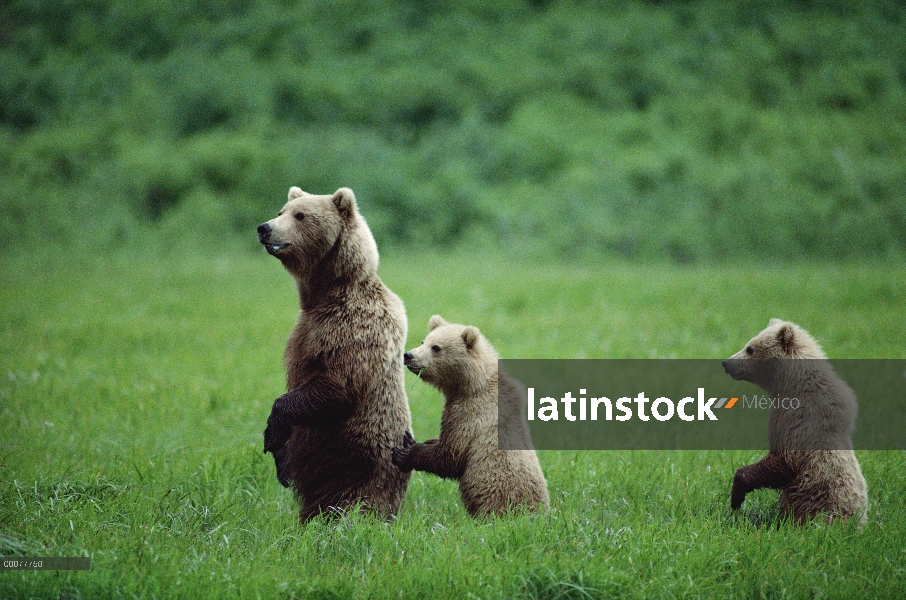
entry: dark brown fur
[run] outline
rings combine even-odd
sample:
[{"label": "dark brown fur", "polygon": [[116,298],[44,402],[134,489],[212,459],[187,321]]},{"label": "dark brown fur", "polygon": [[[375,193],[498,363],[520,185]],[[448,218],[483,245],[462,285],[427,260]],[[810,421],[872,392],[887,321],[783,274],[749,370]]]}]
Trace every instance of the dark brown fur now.
[{"label": "dark brown fur", "polygon": [[261,242],[278,258],[298,282],[301,313],[284,352],[288,392],[275,400],[265,433],[265,450],[273,453],[280,483],[292,486],[301,501],[300,518],[303,522],[321,513],[344,511],[357,504],[386,518],[396,514],[402,503],[410,476],[391,464],[391,449],[403,441],[411,425],[404,387],[402,358],[407,326],[402,302],[377,277],[377,251],[368,227],[358,213],[351,190],[343,189],[330,196],[311,196],[294,187],[279,217],[259,227]]}]

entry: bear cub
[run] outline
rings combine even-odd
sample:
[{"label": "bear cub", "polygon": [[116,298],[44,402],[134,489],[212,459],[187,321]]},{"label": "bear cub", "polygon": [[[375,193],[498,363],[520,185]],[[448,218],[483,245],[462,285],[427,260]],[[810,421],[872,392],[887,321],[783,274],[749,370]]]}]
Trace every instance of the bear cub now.
[{"label": "bear cub", "polygon": [[821,348],[811,335],[794,323],[772,318],[768,327],[747,343],[744,348],[723,362],[724,369],[733,379],[749,381],[764,389],[770,397],[795,398],[800,401],[797,409],[772,407],[769,416],[769,453],[758,462],[737,469],[732,483],[731,506],[734,511],[741,506],[747,493],[760,488],[781,489],[780,513],[801,524],[820,515],[827,521],[856,518],[860,522],[865,522],[867,497],[866,483],[852,448],[851,434],[854,428],[857,406],[854,392],[834,371]]},{"label": "bear cub", "polygon": [[[518,407],[525,395],[522,386],[498,370],[498,355],[476,327],[448,323],[436,314],[429,321],[429,333],[422,345],[405,354],[404,363],[412,372],[441,391],[445,398],[439,438],[416,444],[408,435],[403,446],[393,449],[393,461],[404,473],[413,470],[429,472],[441,477],[458,480],[462,502],[471,516],[499,515],[511,510],[547,511],[549,504],[547,485],[535,452],[531,447],[527,426]],[[514,408],[506,411],[504,427],[523,450],[500,450],[498,444],[498,393],[503,404]]]}]

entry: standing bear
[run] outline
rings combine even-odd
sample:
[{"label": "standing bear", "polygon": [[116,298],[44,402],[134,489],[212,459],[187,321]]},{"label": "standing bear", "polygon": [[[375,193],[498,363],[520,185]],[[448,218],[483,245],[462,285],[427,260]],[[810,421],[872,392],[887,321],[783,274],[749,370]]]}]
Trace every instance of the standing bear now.
[{"label": "standing bear", "polygon": [[[544,511],[550,506],[547,484],[529,438],[528,428],[520,407],[525,395],[521,385],[498,370],[498,355],[476,327],[448,323],[435,314],[429,321],[429,334],[422,345],[405,354],[405,366],[445,394],[445,402],[440,429],[440,438],[418,443],[408,436],[403,446],[393,449],[393,461],[404,473],[414,469],[459,481],[461,498],[470,515],[500,515],[510,509]],[[505,429],[509,447],[527,448],[523,450],[500,450],[498,444],[498,399],[504,409],[501,413],[501,424]]]},{"label": "standing bear", "polygon": [[403,355],[407,328],[404,305],[377,276],[378,252],[371,232],[359,212],[353,192],[345,187],[330,195],[311,195],[294,186],[277,217],[257,227],[260,242],[271,256],[277,257],[297,282],[301,311],[284,353],[288,392],[275,400],[264,434],[264,450],[273,454],[279,481],[285,486],[292,486],[301,503],[300,519],[303,523],[320,513],[344,511],[357,504],[388,519],[399,511],[410,476],[391,464],[391,449],[403,442],[412,422],[404,387]]},{"label": "standing bear", "polygon": [[749,381],[761,387],[773,398],[798,399],[796,403],[786,402],[787,408],[773,405],[769,416],[769,453],[758,462],[736,470],[732,485],[731,506],[734,511],[741,506],[748,492],[763,488],[781,489],[780,513],[801,524],[822,514],[826,521],[855,518],[865,522],[867,497],[866,483],[852,448],[851,434],[854,428],[857,406],[854,392],[833,370],[820,346],[804,329],[792,323],[772,318],[768,327],[747,343],[743,349],[723,362],[724,369],[733,379]]}]

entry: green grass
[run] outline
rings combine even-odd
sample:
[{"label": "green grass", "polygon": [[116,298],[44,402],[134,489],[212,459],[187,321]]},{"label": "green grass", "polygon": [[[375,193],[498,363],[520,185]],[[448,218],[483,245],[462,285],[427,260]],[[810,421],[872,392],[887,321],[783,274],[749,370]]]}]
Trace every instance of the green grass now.
[{"label": "green grass", "polygon": [[[388,525],[360,515],[299,527],[294,499],[275,480],[270,457],[261,454],[262,432],[272,400],[283,391],[282,348],[297,311],[293,284],[277,262],[261,254],[158,257],[136,252],[106,259],[86,259],[74,267],[69,257],[6,258],[0,276],[0,555],[92,555],[91,571],[0,572],[0,597],[384,598],[813,597],[902,597],[906,588],[906,456],[901,452],[858,452],[871,494],[869,522],[861,531],[849,525],[792,527],[774,521],[775,492],[752,494],[738,516],[729,511],[729,485],[734,469],[759,457],[759,452],[539,452],[552,495],[551,514],[474,522],[462,509],[454,483],[415,473],[400,521]],[[777,316],[799,322],[821,340],[830,357],[903,358],[903,313],[906,271],[886,265],[694,268],[618,264],[593,266],[537,265],[495,258],[411,256],[386,251],[380,274],[406,302],[410,325],[409,348],[423,338],[431,313],[479,326],[504,357],[725,357]],[[437,435],[442,400],[436,391],[407,374],[408,391],[417,439]]]}]

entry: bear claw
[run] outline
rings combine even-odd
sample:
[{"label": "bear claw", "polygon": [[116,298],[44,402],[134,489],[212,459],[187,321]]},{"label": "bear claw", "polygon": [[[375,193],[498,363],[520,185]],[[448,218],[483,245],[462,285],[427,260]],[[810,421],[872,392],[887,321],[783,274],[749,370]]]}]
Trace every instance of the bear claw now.
[{"label": "bear claw", "polygon": [[392,449],[392,463],[402,471],[407,472],[413,470],[408,465],[409,447],[397,447]]}]

